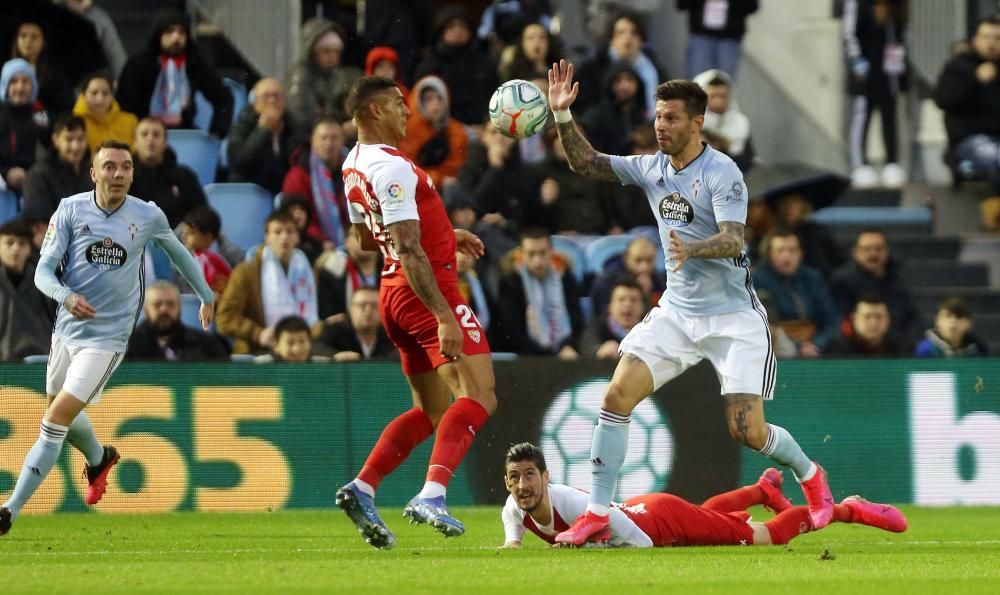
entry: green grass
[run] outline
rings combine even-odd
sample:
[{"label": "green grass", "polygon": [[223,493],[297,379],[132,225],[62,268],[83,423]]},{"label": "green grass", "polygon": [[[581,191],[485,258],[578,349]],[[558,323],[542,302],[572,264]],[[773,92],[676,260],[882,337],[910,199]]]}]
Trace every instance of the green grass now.
[{"label": "green grass", "polygon": [[839,525],[797,538],[790,546],[695,548],[644,550],[553,550],[528,533],[524,550],[496,550],[503,537],[498,508],[455,508],[469,530],[463,538],[446,540],[425,526],[408,526],[394,509],[383,511],[400,542],[394,551],[377,551],[364,544],[350,523],[337,511],[300,511],[265,514],[213,514],[125,515],[69,514],[21,517],[10,534],[0,539],[0,593],[344,593],[401,595],[411,593],[504,593],[508,595],[668,593],[794,593],[798,595],[848,593],[1000,593],[1000,508],[905,509],[912,529],[902,535],[889,534],[867,527]]}]

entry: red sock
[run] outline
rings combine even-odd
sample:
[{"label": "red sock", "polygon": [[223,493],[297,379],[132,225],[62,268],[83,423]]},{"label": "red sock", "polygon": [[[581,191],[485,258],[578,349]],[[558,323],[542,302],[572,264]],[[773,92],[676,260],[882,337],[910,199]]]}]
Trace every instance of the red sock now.
[{"label": "red sock", "polygon": [[771,538],[772,544],[779,545],[786,544],[798,535],[811,531],[812,526],[808,508],[804,506],[792,506],[765,523]]},{"label": "red sock", "polygon": [[369,455],[357,478],[376,488],[382,480],[397,468],[409,455],[413,449],[433,433],[433,425],[424,411],[418,408],[413,408],[398,416],[387,425]]},{"label": "red sock", "polygon": [[720,512],[734,512],[743,511],[752,506],[760,504],[766,501],[766,496],[761,488],[756,485],[750,485],[717,495],[707,500],[702,504],[702,508],[713,510]]},{"label": "red sock", "polygon": [[489,415],[481,404],[470,398],[458,398],[445,413],[439,424],[426,479],[447,486],[470,446],[477,431],[483,426]]}]

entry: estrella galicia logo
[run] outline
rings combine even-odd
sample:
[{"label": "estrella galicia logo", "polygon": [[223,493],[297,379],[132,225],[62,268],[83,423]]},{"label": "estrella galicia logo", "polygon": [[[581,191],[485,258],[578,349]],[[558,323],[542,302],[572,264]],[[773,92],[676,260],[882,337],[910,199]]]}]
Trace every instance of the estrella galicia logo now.
[{"label": "estrella galicia logo", "polygon": [[684,227],[690,224],[694,219],[694,210],[692,204],[686,199],[682,197],[676,191],[661,200],[659,206],[659,215],[667,226],[672,227]]},{"label": "estrella galicia logo", "polygon": [[88,246],[86,250],[86,259],[93,267],[103,271],[117,269],[124,265],[127,259],[128,253],[124,247],[115,243],[110,237],[106,237],[102,240],[94,243]]}]

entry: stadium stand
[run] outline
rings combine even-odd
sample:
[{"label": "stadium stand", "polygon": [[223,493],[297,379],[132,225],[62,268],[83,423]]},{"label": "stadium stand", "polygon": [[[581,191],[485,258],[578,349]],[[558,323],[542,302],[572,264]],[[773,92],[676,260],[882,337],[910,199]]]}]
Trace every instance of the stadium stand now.
[{"label": "stadium stand", "polygon": [[187,166],[194,170],[202,185],[212,184],[215,180],[219,162],[220,146],[220,141],[202,130],[188,129],[173,129],[168,131],[168,143],[174,149],[179,163]]},{"label": "stadium stand", "polygon": [[19,199],[17,195],[10,191],[2,191],[0,194],[0,224],[16,217],[19,211]]},{"label": "stadium stand", "polygon": [[265,189],[254,184],[242,183],[218,183],[205,186],[205,192],[209,205],[218,212],[222,221],[222,231],[232,243],[244,250],[261,243],[264,237],[263,221],[273,209],[273,196]]},{"label": "stadium stand", "polygon": [[576,240],[567,236],[557,235],[552,235],[551,238],[553,247],[555,250],[568,258],[572,264],[574,276],[578,283],[583,283],[585,276],[588,272],[587,263],[584,251]]}]

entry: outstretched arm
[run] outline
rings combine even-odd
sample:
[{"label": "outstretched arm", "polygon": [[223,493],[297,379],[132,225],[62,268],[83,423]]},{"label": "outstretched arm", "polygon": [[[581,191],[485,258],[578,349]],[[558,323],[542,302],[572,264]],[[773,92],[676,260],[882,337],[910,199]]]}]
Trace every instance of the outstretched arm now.
[{"label": "outstretched arm", "polygon": [[688,258],[710,259],[723,258],[735,258],[740,254],[744,245],[744,224],[731,221],[719,222],[720,233],[703,240],[688,242],[682,242],[674,230],[670,229],[670,245],[668,249],[669,256],[676,264],[672,271],[678,271]]},{"label": "outstretched arm", "polygon": [[574,171],[590,178],[609,181],[619,180],[611,166],[609,156],[596,151],[580,132],[573,121],[569,109],[579,93],[579,82],[573,82],[573,65],[565,60],[561,60],[548,71],[550,107],[553,111],[557,130],[570,166]]}]

